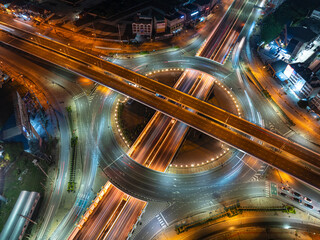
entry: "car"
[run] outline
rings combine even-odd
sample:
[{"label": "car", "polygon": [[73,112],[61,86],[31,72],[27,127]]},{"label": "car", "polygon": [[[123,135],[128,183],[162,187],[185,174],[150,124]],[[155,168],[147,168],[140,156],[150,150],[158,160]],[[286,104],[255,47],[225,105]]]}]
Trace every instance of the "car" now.
[{"label": "car", "polygon": [[305,203],[304,202],[304,206],[309,207],[307,208],[313,209],[313,206],[309,204]]},{"label": "car", "polygon": [[288,195],[282,192],[280,192],[280,195],[284,197],[285,197],[287,196]]},{"label": "car", "polygon": [[306,197],[304,197],[304,200],[310,203],[312,203],[312,200],[310,198]]},{"label": "car", "polygon": [[289,192],[289,189],[285,187],[281,187],[281,190],[284,191]]},{"label": "car", "polygon": [[294,197],[291,199],[299,203],[303,202],[302,201],[301,199]]},{"label": "car", "polygon": [[292,194],[297,197],[301,197],[301,194],[297,192],[293,191],[292,190]]}]

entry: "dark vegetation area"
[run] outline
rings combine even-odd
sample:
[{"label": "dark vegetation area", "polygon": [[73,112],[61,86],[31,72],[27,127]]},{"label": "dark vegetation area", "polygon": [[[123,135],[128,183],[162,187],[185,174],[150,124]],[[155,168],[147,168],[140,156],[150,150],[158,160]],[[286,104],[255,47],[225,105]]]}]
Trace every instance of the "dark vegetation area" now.
[{"label": "dark vegetation area", "polygon": [[261,29],[261,40],[268,43],[276,38],[280,34],[283,29],[285,25],[290,26],[294,25],[305,18],[308,14],[312,12],[315,8],[320,7],[320,0],[287,0],[282,4],[272,13],[267,16],[262,20]]}]

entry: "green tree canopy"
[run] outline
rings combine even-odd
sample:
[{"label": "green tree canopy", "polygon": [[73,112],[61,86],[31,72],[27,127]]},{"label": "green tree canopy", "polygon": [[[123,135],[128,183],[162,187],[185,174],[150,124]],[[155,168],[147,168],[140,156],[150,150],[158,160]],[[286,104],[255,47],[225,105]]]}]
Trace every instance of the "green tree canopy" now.
[{"label": "green tree canopy", "polygon": [[265,17],[262,22],[261,29],[261,40],[268,43],[274,39],[280,34],[283,29],[285,25],[289,25],[302,19],[307,16],[308,13],[314,9],[320,6],[320,0],[287,0],[279,6],[273,13]]}]

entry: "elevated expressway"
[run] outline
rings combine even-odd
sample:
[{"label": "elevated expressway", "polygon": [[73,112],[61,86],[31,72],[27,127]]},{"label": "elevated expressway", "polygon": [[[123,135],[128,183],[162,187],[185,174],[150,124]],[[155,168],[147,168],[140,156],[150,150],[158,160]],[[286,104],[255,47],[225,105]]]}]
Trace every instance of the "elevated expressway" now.
[{"label": "elevated expressway", "polygon": [[[231,114],[225,112],[227,115],[222,116],[227,118],[225,118],[228,123],[229,123],[228,117],[229,118],[231,118],[229,117],[234,115],[230,115]],[[167,95],[165,94],[160,94],[163,95]],[[152,91],[154,91],[153,89]],[[70,69],[71,69],[71,68],[70,67]],[[173,99],[173,98],[172,97],[172,99]],[[189,107],[189,106],[188,105],[188,107]],[[255,130],[255,129],[254,128],[254,130]],[[120,220],[120,222],[121,222],[121,221]]]},{"label": "elevated expressway", "polygon": [[[127,154],[125,155],[130,157],[137,162],[151,169],[163,172],[167,168],[182,142],[189,128],[186,124],[175,120],[159,112],[156,112]],[[131,231],[132,227],[137,220],[147,203],[130,197],[125,197],[126,204],[121,204],[125,200],[119,194],[123,194],[119,189],[103,198],[103,204],[97,206],[97,210],[92,209],[92,213],[86,223],[82,219],[79,223],[79,227],[74,229],[69,238],[80,239],[85,239],[89,236],[98,240],[102,235],[106,239],[125,239]],[[214,84],[214,79],[208,75],[200,74],[196,71],[192,70],[186,70],[176,83],[174,88],[180,91],[188,93],[200,99],[205,99],[209,94]],[[236,17],[228,12],[226,15],[227,21],[222,21],[218,28],[219,30],[227,27],[229,22]],[[100,213],[109,211],[107,206],[113,205],[117,201],[119,204],[116,210],[117,216],[114,213],[106,215]],[[110,179],[117,176],[111,173],[108,169],[106,172]],[[218,34],[212,36],[210,42],[216,43],[215,38]],[[241,6],[244,2],[238,2],[237,6]],[[107,151],[105,148],[100,148],[101,152]],[[113,223],[111,227],[107,225],[110,221]],[[210,57],[210,55],[202,55],[205,57]],[[212,45],[207,44],[208,48]],[[113,138],[109,135],[108,139]],[[114,186],[109,188],[113,190]],[[236,12],[236,16],[240,13]],[[117,157],[112,158],[117,160]],[[87,212],[84,218],[86,218]]]},{"label": "elevated expressway", "polygon": [[[107,72],[113,74],[152,92],[157,93],[180,104],[206,116],[214,120],[238,130],[267,143],[281,150],[289,153],[317,167],[320,167],[319,155],[274,133],[229,113],[221,109],[173,88],[167,86],[140,74],[104,60],[79,50],[43,37],[14,28],[10,34],[29,41],[29,42],[18,39],[12,40],[8,37],[9,45],[17,48],[44,59],[50,61],[50,57],[46,56],[41,56],[35,48],[33,51],[30,43],[35,43],[40,46],[50,49],[69,58],[76,60],[89,67],[86,71],[78,72],[82,75],[85,75],[91,65],[97,66]],[[93,80],[99,83],[106,86],[112,87],[111,81],[101,80]],[[68,63],[65,59],[65,63],[61,63],[65,68],[69,69]],[[115,90],[121,93],[121,89],[113,89]],[[70,69],[77,72],[77,69]],[[26,49],[20,48],[25,46]]]},{"label": "elevated expressway", "polygon": [[[319,189],[320,183],[315,180],[318,174],[308,169],[303,168],[299,163],[291,161],[292,156],[285,156],[278,151],[286,152],[316,167],[320,167],[319,155],[301,146],[271,132],[247,121],[200,100],[137,73],[98,58],[75,49],[69,48],[64,45],[66,49],[70,49],[67,54],[59,54],[49,49],[53,49],[53,47],[44,48],[36,45],[32,42],[26,41],[6,33],[2,32],[1,37],[1,41],[6,44],[13,47],[75,72],[113,89],[183,122],[196,129],[221,140],[258,158]],[[276,151],[261,145],[236,132],[230,130],[228,127],[233,128],[271,145],[278,149]],[[182,108],[170,102],[155,96],[153,93],[157,93],[180,104],[206,116],[206,118]],[[99,65],[99,68],[139,85],[142,89],[130,85],[115,76],[103,74],[98,68],[90,67],[90,64]],[[29,40],[32,34],[24,33]],[[48,41],[54,45],[59,45],[59,43]],[[77,61],[70,59],[70,57],[77,60]],[[72,55],[74,51],[76,56]],[[89,62],[84,65],[83,62]]]}]

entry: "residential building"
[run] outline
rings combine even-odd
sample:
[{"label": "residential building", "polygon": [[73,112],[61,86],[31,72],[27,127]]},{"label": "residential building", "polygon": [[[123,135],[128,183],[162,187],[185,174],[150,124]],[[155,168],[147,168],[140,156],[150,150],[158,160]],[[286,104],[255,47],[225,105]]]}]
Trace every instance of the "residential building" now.
[{"label": "residential building", "polygon": [[301,98],[311,99],[312,98],[319,92],[320,88],[320,82],[318,78],[312,73],[310,69],[306,68],[297,62],[296,64],[294,64],[288,65],[284,73],[288,78],[289,85],[290,83],[291,85],[291,89]]},{"label": "residential building", "polygon": [[174,34],[177,33],[183,29],[185,20],[186,19],[186,15],[178,12],[174,12],[174,13],[169,14],[165,16],[165,19],[167,27],[169,31],[169,32]]},{"label": "residential building", "polygon": [[316,113],[320,114],[320,91],[314,98],[313,97],[309,103],[310,108],[316,112]]},{"label": "residential building", "polygon": [[154,25],[155,33],[157,34],[164,33],[166,30],[166,21],[164,15],[160,14],[156,14],[154,17]]},{"label": "residential building", "polygon": [[183,6],[179,11],[179,13],[186,15],[186,20],[187,22],[191,22],[196,20],[200,18],[201,16],[201,14],[199,8],[196,4],[192,3],[187,3],[189,4],[183,5]]},{"label": "residential building", "polygon": [[199,7],[198,8],[200,12],[201,16],[207,16],[210,12],[214,6],[218,1],[219,0],[196,0],[194,3],[194,4]]},{"label": "residential building", "polygon": [[316,41],[317,35],[313,31],[308,28],[304,27],[289,27],[287,30],[287,38],[286,35],[282,36],[283,40],[283,42],[288,42],[288,44],[285,50],[286,50],[287,54],[291,54],[291,59],[295,59],[302,51],[310,49],[312,44],[315,39]]},{"label": "residential building", "polygon": [[139,17],[137,20],[132,23],[132,34],[136,35],[138,34],[142,36],[147,36],[151,37],[152,35],[153,23],[153,19],[149,17]]}]

